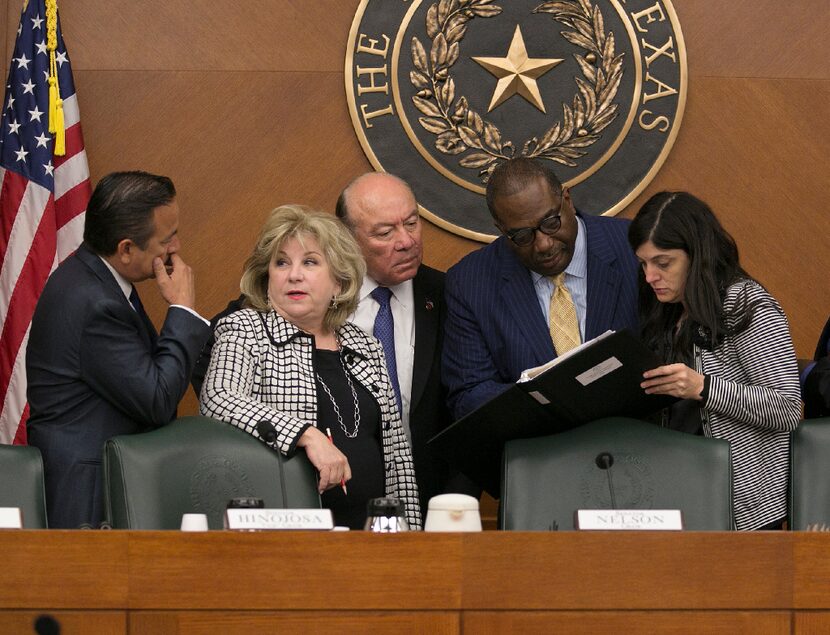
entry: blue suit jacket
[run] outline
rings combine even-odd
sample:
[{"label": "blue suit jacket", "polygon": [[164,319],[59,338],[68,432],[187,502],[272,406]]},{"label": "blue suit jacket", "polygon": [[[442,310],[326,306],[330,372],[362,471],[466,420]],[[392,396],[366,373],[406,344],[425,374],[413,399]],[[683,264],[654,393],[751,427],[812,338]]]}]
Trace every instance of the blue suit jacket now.
[{"label": "blue suit jacket", "polygon": [[40,449],[44,459],[48,526],[73,528],[85,523],[96,525],[103,519],[101,458],[105,441],[112,436],[139,432],[165,424],[175,416],[177,405],[186,389],[192,368],[210,329],[205,323],[184,309],[170,308],[157,341],[153,344],[154,326],[135,312],[110,272],[99,257],[83,246],[54,272],[45,286],[34,313],[26,357],[30,414],[27,424],[28,443]]},{"label": "blue suit jacket", "polygon": [[[467,256],[449,270],[446,277],[446,298],[447,312],[442,370],[450,407],[456,419],[464,416],[504,390],[516,381],[524,369],[544,364],[556,356],[545,317],[540,307],[528,269],[521,264],[503,236],[489,245]],[[627,241],[628,220],[580,215],[585,225],[587,242],[587,296],[586,339],[594,338],[609,329],[620,330],[626,328],[638,333],[637,300],[637,261]]]}]

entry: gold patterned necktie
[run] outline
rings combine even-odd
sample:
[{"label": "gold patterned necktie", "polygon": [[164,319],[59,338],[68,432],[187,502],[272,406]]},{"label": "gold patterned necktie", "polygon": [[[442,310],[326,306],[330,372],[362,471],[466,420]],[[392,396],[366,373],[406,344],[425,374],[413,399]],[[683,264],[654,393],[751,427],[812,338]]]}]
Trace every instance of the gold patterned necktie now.
[{"label": "gold patterned necktie", "polygon": [[571,295],[564,283],[564,272],[550,278],[554,285],[549,307],[549,327],[551,336],[557,355],[561,355],[578,346],[581,342],[579,327],[575,306]]}]

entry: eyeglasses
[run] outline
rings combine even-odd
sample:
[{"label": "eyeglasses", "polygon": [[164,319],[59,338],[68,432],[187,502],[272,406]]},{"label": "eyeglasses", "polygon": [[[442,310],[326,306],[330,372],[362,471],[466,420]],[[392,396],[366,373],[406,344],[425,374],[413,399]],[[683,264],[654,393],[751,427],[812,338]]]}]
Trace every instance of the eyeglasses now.
[{"label": "eyeglasses", "polygon": [[561,194],[559,207],[556,212],[542,219],[536,227],[526,227],[507,230],[503,230],[504,234],[515,244],[520,247],[524,247],[534,243],[536,232],[539,231],[547,235],[554,235],[561,227],[561,214],[564,202],[565,189],[563,189]]}]

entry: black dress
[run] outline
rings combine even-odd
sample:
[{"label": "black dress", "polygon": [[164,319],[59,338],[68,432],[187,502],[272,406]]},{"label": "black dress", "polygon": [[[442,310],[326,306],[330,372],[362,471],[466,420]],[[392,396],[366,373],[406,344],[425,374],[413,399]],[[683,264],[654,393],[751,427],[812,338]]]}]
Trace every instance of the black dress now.
[{"label": "black dress", "polygon": [[[314,363],[318,375],[317,386],[318,429],[325,434],[330,429],[334,444],[347,457],[352,473],[352,478],[347,484],[347,494],[338,486],[325,491],[321,496],[323,506],[332,510],[335,524],[356,529],[363,529],[366,517],[367,502],[371,498],[385,496],[385,476],[380,431],[380,408],[370,394],[358,381],[351,380],[358,402],[360,416],[356,437],[350,438],[355,430],[355,410],[354,397],[341,362],[339,351],[316,349],[314,355]],[[328,388],[339,410],[343,426],[339,422],[332,400],[321,383],[320,377]]]}]

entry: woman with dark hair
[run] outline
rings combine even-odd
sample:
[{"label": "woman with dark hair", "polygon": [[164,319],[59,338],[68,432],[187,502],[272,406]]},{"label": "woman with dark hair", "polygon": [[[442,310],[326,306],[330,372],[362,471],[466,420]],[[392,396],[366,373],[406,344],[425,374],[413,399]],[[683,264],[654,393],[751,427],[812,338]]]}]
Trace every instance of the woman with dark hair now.
[{"label": "woman with dark hair", "polygon": [[662,425],[675,429],[730,441],[733,470],[734,519],[738,530],[779,528],[786,516],[790,433],[800,420],[801,408],[797,363],[786,316],[777,301],[740,266],[737,245],[704,202],[685,192],[660,192],[648,200],[629,227],[629,241],[641,264],[639,305],[643,339],[667,364],[646,372],[642,386],[649,394],[668,394],[681,399],[663,414]]}]

